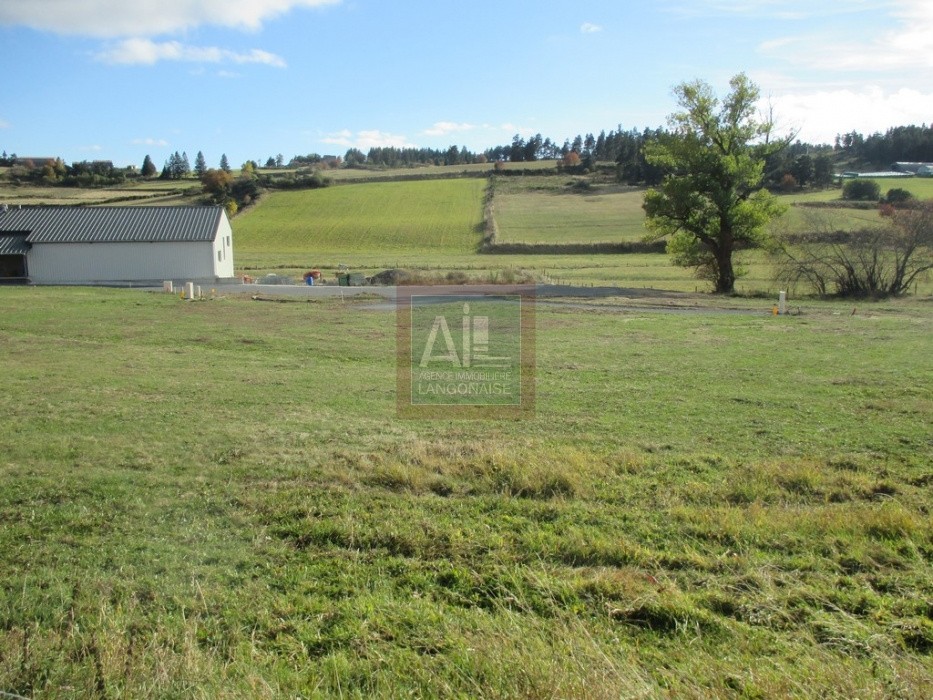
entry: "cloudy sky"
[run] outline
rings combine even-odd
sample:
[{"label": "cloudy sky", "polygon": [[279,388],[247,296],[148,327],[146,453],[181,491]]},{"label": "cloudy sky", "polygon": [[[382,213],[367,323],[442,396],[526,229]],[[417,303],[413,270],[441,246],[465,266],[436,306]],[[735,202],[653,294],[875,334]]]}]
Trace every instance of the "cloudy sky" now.
[{"label": "cloudy sky", "polygon": [[280,154],[334,153],[380,145],[445,147],[456,144],[479,150],[537,132],[560,141],[580,133],[661,126],[674,107],[671,89],[678,82],[701,77],[723,92],[730,76],[744,70],[761,88],[779,124],[810,142],[831,142],[836,133],[883,131],[892,125],[933,123],[933,3],[928,0],[669,0],[630,3],[619,0],[404,0],[0,0],[0,149],[23,156],[60,156],[67,161],[103,158],[138,166],[147,153],[160,166],[172,151],[203,152],[211,166],[225,153],[233,165]]}]

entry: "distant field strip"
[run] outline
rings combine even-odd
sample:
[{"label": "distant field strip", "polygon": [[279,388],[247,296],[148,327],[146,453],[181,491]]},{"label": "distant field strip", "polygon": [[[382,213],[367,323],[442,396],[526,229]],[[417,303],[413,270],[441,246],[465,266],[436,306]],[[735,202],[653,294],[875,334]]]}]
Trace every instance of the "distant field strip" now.
[{"label": "distant field strip", "polygon": [[482,203],[485,181],[480,178],[436,181],[375,183],[296,192],[278,192],[267,195],[259,206],[234,220],[238,251],[249,252],[376,253],[394,252],[463,253],[474,251],[481,239]]},{"label": "distant field strip", "polygon": [[495,214],[499,232],[498,243],[543,243],[554,244],[577,243],[597,243],[641,240],[646,233],[642,208],[643,191],[596,191],[592,194],[571,192],[563,190],[535,191],[517,190],[497,194],[495,202]]},{"label": "distant field strip", "polygon": [[[497,226],[497,244],[555,245],[616,243],[641,241],[647,232],[642,206],[644,194],[643,189],[622,191],[611,187],[598,187],[578,192],[564,184],[564,178],[549,178],[530,183],[505,182],[500,185],[495,196],[494,214]],[[776,232],[796,234],[827,230],[854,231],[882,224],[877,210],[843,206],[830,209],[819,209],[801,205],[835,202],[842,203],[838,188],[780,196],[779,200],[789,206],[787,212],[773,223]],[[933,181],[914,179],[894,182],[921,198],[933,197]],[[886,183],[882,183],[882,194],[887,192]]]}]

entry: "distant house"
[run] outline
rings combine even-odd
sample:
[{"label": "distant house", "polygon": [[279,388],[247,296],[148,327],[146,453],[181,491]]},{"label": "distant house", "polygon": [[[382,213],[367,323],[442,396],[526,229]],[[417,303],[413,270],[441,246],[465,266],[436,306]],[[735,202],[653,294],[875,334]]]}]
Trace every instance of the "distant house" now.
[{"label": "distant house", "polygon": [[210,282],[233,277],[232,229],[223,207],[34,207],[16,208],[4,206],[0,208],[0,280],[28,281],[37,284],[161,284],[164,280]]},{"label": "distant house", "polygon": [[40,169],[48,165],[52,165],[54,166],[58,159],[53,157],[26,157],[24,158],[15,158],[13,162],[13,166],[19,166],[29,168],[36,168]]}]

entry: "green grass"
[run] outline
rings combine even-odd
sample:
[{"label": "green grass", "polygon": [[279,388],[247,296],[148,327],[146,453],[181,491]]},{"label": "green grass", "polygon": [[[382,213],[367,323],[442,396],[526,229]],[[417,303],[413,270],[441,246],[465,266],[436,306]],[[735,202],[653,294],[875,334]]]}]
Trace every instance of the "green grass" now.
[{"label": "green grass", "polygon": [[[501,178],[497,188],[495,213],[501,242],[540,243],[598,243],[641,240],[647,232],[642,208],[644,189],[602,185],[578,190],[573,186],[582,180],[566,175],[543,178]],[[798,234],[829,227],[835,230],[852,231],[879,224],[878,211],[846,207],[827,209],[796,206],[817,203],[842,202],[840,188],[780,195],[778,199],[788,207],[787,213],[774,223],[777,231]],[[933,199],[933,178],[912,178],[903,180],[878,180],[884,194],[892,187],[901,187],[910,191],[919,199]]]},{"label": "green grass", "polygon": [[182,181],[148,180],[143,179],[128,181],[124,185],[96,188],[51,187],[39,185],[13,185],[5,179],[0,179],[0,200],[10,205],[32,206],[85,205],[115,204],[126,205],[190,205],[201,196],[200,184],[192,179]]},{"label": "green grass", "polygon": [[623,313],[538,306],[537,416],[520,422],[427,422],[395,420],[394,315],[335,302],[260,303],[237,297],[193,304],[169,295],[94,289],[0,288],[1,410],[6,422],[0,440],[0,690],[30,697],[668,697],[929,697],[933,692],[930,482],[933,478],[933,372],[929,302],[891,302],[859,309],[827,303],[804,305],[803,316]]},{"label": "green grass", "polygon": [[586,182],[578,178],[554,176],[556,177],[502,178],[498,180],[495,201],[495,215],[499,230],[498,242],[505,243],[592,243],[641,240],[646,234],[642,206],[644,189],[603,185],[577,189],[573,184]]},{"label": "green grass", "polygon": [[[382,178],[389,179],[393,178],[404,179],[425,176],[431,177],[442,176],[456,176],[460,174],[478,175],[485,174],[492,174],[496,168],[496,163],[477,163],[452,166],[434,165],[426,165],[407,168],[390,168],[380,169],[358,168],[344,168],[321,171],[323,175],[336,183],[346,182],[363,179]],[[529,162],[502,163],[500,167],[504,171],[523,170],[556,170],[556,161],[535,161]]]},{"label": "green grass", "polygon": [[238,260],[272,253],[299,254],[318,266],[328,259],[343,260],[349,256],[435,255],[462,254],[475,250],[481,240],[482,198],[485,182],[481,179],[375,183],[295,192],[280,192],[267,197],[257,206],[235,220]]},{"label": "green grass", "polygon": [[[257,276],[273,270],[297,279],[312,266],[324,270],[329,280],[340,264],[368,274],[397,266],[421,269],[443,276],[450,272],[484,279],[509,269],[533,275],[541,281],[691,291],[708,289],[708,283],[696,280],[690,270],[674,267],[665,255],[481,255],[476,252],[482,236],[483,178],[348,184],[317,190],[271,193],[233,220],[236,271]],[[501,242],[555,243],[636,240],[645,233],[640,193],[598,184],[587,190],[576,191],[569,185],[580,178],[568,176],[499,177],[495,209]],[[107,202],[126,204],[184,204],[193,200],[177,192],[178,183],[153,180],[100,190],[0,186],[0,199],[9,203],[90,204]],[[779,232],[798,233],[820,226],[851,231],[879,221],[874,211],[846,208],[818,209],[793,206],[775,226]],[[743,253],[739,257],[748,274],[737,283],[739,293],[776,293],[772,265],[762,253]],[[781,196],[788,204],[829,201],[840,197],[840,189]],[[450,173],[456,169],[438,167],[376,171],[379,176]],[[893,183],[911,189],[919,196],[933,196],[933,181],[916,178]],[[340,170],[326,172],[329,177],[371,177],[374,171]],[[919,293],[928,295],[933,288],[933,277],[919,281]],[[545,168],[554,163],[507,164],[507,168]],[[461,167],[479,172],[494,166],[486,164]],[[190,190],[191,181],[180,185]]]}]

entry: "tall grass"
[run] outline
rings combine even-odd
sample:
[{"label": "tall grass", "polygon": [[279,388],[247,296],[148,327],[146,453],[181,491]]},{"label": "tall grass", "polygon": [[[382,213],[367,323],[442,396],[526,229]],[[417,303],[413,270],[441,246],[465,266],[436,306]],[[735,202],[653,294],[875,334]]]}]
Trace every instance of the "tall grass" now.
[{"label": "tall grass", "polygon": [[172,296],[113,290],[0,288],[0,342],[4,358],[0,407],[8,426],[0,435],[0,690],[29,697],[620,697],[928,697],[933,692],[930,483],[933,370],[929,357],[930,317],[922,303],[889,303],[855,315],[835,304],[814,305],[799,317],[592,311],[541,305],[537,312],[537,417],[516,423],[399,421],[394,418],[395,361],[391,315],[338,301],[259,304],[244,296],[186,303]]}]

